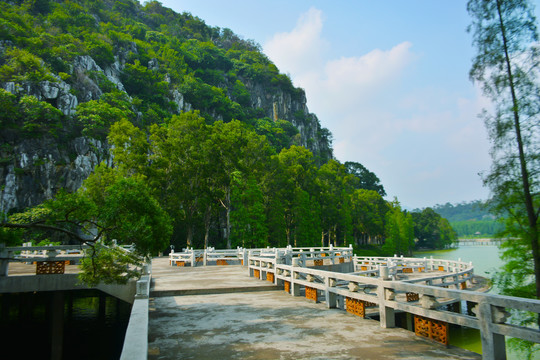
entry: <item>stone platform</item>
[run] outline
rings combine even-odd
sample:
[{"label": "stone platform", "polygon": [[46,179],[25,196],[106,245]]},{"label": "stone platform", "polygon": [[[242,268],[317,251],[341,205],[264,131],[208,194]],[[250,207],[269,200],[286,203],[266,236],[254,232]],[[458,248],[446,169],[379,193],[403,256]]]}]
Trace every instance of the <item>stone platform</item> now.
[{"label": "stone platform", "polygon": [[167,257],[153,260],[149,324],[149,359],[357,359],[481,359],[480,355],[455,347],[449,347],[418,337],[411,332],[399,328],[383,329],[377,320],[363,319],[338,309],[327,309],[325,303],[315,303],[302,297],[294,297],[268,282],[250,278],[246,269],[240,266],[170,267]]}]

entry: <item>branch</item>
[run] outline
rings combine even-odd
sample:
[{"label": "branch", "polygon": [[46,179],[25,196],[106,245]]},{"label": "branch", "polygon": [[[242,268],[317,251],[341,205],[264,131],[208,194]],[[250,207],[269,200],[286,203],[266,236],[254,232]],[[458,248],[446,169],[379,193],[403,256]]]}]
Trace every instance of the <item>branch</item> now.
[{"label": "branch", "polygon": [[64,233],[82,243],[93,242],[97,241],[98,237],[91,240],[82,238],[81,236],[73,232],[63,228],[56,226],[39,223],[22,224],[8,223],[2,223],[1,226],[6,228],[19,229],[35,229],[48,230],[60,232]]},{"label": "branch", "polygon": [[228,210],[228,208],[223,202],[220,198],[219,201],[223,207],[227,210]]}]

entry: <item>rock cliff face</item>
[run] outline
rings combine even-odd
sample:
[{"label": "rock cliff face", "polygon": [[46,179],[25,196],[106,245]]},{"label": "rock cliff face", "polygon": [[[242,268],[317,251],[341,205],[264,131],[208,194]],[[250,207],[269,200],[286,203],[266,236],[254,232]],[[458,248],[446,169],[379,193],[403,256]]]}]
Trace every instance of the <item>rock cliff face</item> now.
[{"label": "rock cliff face", "polygon": [[324,159],[328,159],[332,158],[332,151],[330,141],[321,135],[322,129],[319,121],[315,114],[310,113],[307,106],[307,99],[303,91],[295,96],[288,92],[283,91],[269,92],[260,84],[248,81],[246,81],[246,87],[250,90],[251,96],[251,107],[264,109],[266,116],[274,120],[282,119],[291,122],[299,131],[301,138],[301,145],[307,148],[316,155]]},{"label": "rock cliff face", "polygon": [[99,162],[109,160],[107,156],[108,152],[107,146],[98,140],[83,137],[79,137],[67,142],[59,143],[57,139],[52,138],[34,139],[25,140],[13,146],[9,163],[4,162],[0,168],[0,181],[1,185],[0,200],[0,209],[6,213],[13,210],[19,210],[36,205],[51,197],[63,188],[69,191],[77,190]]},{"label": "rock cliff face", "polygon": [[[222,114],[212,109],[199,109],[185,99],[194,94],[182,93],[182,77],[162,65],[169,59],[163,57],[158,60],[149,56],[148,43],[164,35],[147,27],[124,37],[132,39],[119,41],[112,47],[111,57],[92,57],[87,49],[73,56],[45,60],[39,59],[30,65],[46,74],[45,78],[33,79],[22,72],[10,76],[1,73],[3,65],[9,66],[18,71],[13,59],[29,55],[33,50],[24,50],[29,41],[17,41],[15,35],[0,40],[0,88],[13,95],[18,100],[27,95],[56,108],[64,115],[62,121],[68,127],[60,132],[60,137],[45,133],[30,137],[17,133],[0,114],[0,208],[0,212],[8,213],[36,205],[53,196],[61,187],[71,192],[78,188],[99,162],[110,161],[108,146],[104,137],[99,140],[83,136],[82,127],[77,118],[78,106],[93,100],[99,100],[112,91],[123,92],[130,103],[134,121],[141,125],[144,111],[149,109],[140,106],[142,95],[133,94],[133,84],[126,80],[128,66],[138,66],[139,75],[159,78],[159,84],[165,83],[166,93],[162,112],[185,112],[196,109],[206,112],[218,120],[223,118]],[[281,119],[291,122],[299,131],[301,144],[312,151],[320,164],[333,157],[328,130],[322,129],[316,116],[308,111],[304,91],[287,86],[271,85],[241,76],[239,71],[237,76],[242,80],[249,95],[249,104],[244,103],[244,107],[251,107],[258,117],[267,117],[274,120]],[[199,24],[206,37],[213,39],[215,29],[206,28],[204,23],[189,16],[176,14],[178,23],[189,21]],[[133,2],[134,16],[158,29],[162,29],[145,15],[140,4]],[[230,93],[232,86],[227,84],[228,70],[223,71],[224,84],[218,86],[227,94],[231,102],[235,101],[234,95]],[[184,27],[177,31],[184,35],[183,42],[201,34],[191,34],[189,28]],[[177,63],[187,67],[187,53],[178,55]],[[194,65],[191,74],[205,71],[204,65]],[[101,49],[105,49],[116,41],[109,37]],[[157,2],[148,7],[165,12]],[[18,130],[24,128],[24,120],[19,119]],[[223,37],[215,41],[216,46],[228,39]],[[12,49],[22,49],[27,53],[14,53]],[[95,41],[107,37],[101,34],[94,38]],[[217,53],[213,50],[202,57]],[[213,65],[219,70],[219,61]],[[92,26],[99,27],[99,21]],[[209,73],[217,70],[210,68]],[[132,41],[136,37],[140,42]],[[61,69],[55,67],[58,62]],[[73,34],[76,39],[80,34]]]}]

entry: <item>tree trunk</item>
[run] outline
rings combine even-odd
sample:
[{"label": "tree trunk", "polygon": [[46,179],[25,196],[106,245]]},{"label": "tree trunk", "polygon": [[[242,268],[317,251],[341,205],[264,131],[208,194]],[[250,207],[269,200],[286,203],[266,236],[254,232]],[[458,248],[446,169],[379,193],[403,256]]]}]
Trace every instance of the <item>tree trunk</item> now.
[{"label": "tree trunk", "polygon": [[[518,146],[522,183],[525,206],[527,214],[529,231],[527,232],[530,237],[531,248],[533,257],[536,291],[536,297],[540,300],[540,253],[538,241],[538,235],[537,221],[538,217],[535,211],[529,181],[529,177],[521,133],[521,127],[519,113],[519,104],[516,96],[514,79],[508,50],[508,46],[505,27],[502,16],[500,0],[497,0],[497,8],[503,41],[505,56],[506,67],[508,76],[512,99],[514,120],[514,128],[516,135],[516,139]],[[540,314],[538,314],[538,322],[540,326]]]},{"label": "tree trunk", "polygon": [[230,193],[230,188],[227,188],[226,193],[225,204],[222,204],[224,207],[226,211],[226,224],[225,235],[226,239],[227,249],[231,249],[231,242],[230,235],[231,231],[230,218],[230,206],[231,208],[230,198],[231,194]]},{"label": "tree trunk", "polygon": [[192,247],[193,241],[193,233],[194,231],[193,226],[194,225],[190,224],[187,229],[188,230],[187,233],[186,246],[188,247]]},{"label": "tree trunk", "polygon": [[206,210],[205,213],[205,228],[204,245],[204,249],[208,249],[209,232],[211,221],[211,206],[209,205]]}]

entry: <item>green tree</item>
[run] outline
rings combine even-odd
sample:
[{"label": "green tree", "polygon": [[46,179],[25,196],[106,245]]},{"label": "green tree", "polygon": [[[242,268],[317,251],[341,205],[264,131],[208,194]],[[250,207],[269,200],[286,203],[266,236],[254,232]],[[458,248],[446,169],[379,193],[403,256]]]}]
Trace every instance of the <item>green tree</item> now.
[{"label": "green tree", "polygon": [[[514,268],[510,259],[521,257],[530,261],[521,263],[523,267],[532,268],[534,276],[525,278],[534,282],[534,289],[527,296],[540,298],[540,252],[538,224],[538,217],[540,213],[540,142],[538,136],[538,125],[540,112],[538,98],[539,88],[536,76],[538,67],[538,33],[532,7],[527,0],[469,0],[468,10],[473,19],[469,29],[473,34],[473,43],[478,50],[470,72],[471,79],[482,84],[485,95],[491,99],[494,106],[493,114],[484,111],[485,122],[492,142],[492,164],[490,172],[484,178],[484,182],[492,192],[491,203],[494,213],[507,217],[507,232],[522,239],[521,246],[514,248],[510,246],[506,255],[509,260],[508,269]],[[512,292],[512,281],[504,283],[503,292]],[[522,288],[522,282],[516,279],[515,285]],[[540,326],[540,314],[537,321]]]},{"label": "green tree", "polygon": [[215,191],[217,201],[225,212],[225,224],[224,235],[227,248],[231,248],[231,227],[230,216],[232,208],[231,205],[231,193],[234,175],[238,173],[245,174],[249,174],[259,181],[262,177],[267,168],[272,150],[267,140],[262,136],[258,135],[244,124],[239,121],[235,120],[228,123],[217,121],[212,126],[212,130],[210,139],[209,156],[213,163],[212,176],[213,187]]},{"label": "green tree", "polygon": [[380,182],[380,180],[374,173],[370,171],[361,164],[356,162],[349,162],[344,163],[348,173],[355,176],[357,180],[354,186],[358,189],[374,190],[382,196],[387,196],[383,186]]},{"label": "green tree", "polygon": [[155,125],[151,126],[150,145],[150,180],[158,198],[172,218],[176,220],[176,226],[180,226],[186,229],[186,245],[192,247],[197,223],[201,216],[201,194],[207,191],[207,181],[210,177],[208,155],[205,146],[209,142],[210,130],[198,112],[190,112],[174,116],[169,123],[161,126]]},{"label": "green tree", "polygon": [[63,116],[62,112],[48,103],[43,101],[39,101],[35,96],[29,95],[25,95],[19,100],[20,118],[22,121],[22,127],[23,133],[34,136],[48,134],[56,136],[58,131],[62,126],[62,120]]},{"label": "green tree", "polygon": [[385,228],[386,238],[382,250],[388,254],[405,255],[411,256],[414,245],[414,223],[411,213],[402,210],[399,203],[396,198],[390,205],[390,208],[386,215]]},{"label": "green tree", "polygon": [[268,234],[265,211],[262,192],[253,176],[244,179],[240,172],[233,175],[232,199],[231,224],[231,231],[232,245],[252,248],[259,247],[266,247],[268,242],[267,238]]},{"label": "green tree", "polygon": [[420,212],[413,212],[412,214],[414,222],[414,234],[418,241],[417,246],[420,247],[424,247],[434,249],[442,249],[447,246],[448,246],[457,238],[457,234],[452,228],[447,220],[443,218],[431,208],[427,207]]},{"label": "green tree", "polygon": [[384,235],[386,213],[388,212],[389,206],[379,193],[374,190],[356,189],[351,195],[351,212],[352,218],[353,234],[356,244],[366,245],[383,239]]},{"label": "green tree", "polygon": [[99,139],[104,140],[108,134],[111,125],[121,120],[130,118],[133,115],[131,111],[119,108],[101,100],[92,100],[78,105],[76,115],[78,120],[83,128],[82,132],[84,135],[93,137]]},{"label": "green tree", "polygon": [[278,198],[283,207],[283,212],[287,245],[298,246],[298,239],[308,236],[302,229],[306,229],[306,223],[311,215],[309,209],[309,205],[311,201],[309,193],[313,188],[316,174],[316,168],[314,163],[313,154],[308,150],[302,147],[293,145],[288,149],[283,149],[277,156],[278,166],[277,173],[273,175],[276,186],[271,196]]},{"label": "green tree", "polygon": [[[322,225],[328,239],[328,243],[337,247],[339,243],[344,244],[352,243],[352,227],[350,195],[353,191],[354,176],[347,173],[345,166],[337,161],[332,159],[320,167],[317,174],[317,181],[319,202],[321,207],[322,221]],[[322,237],[324,238],[324,232]]]}]

